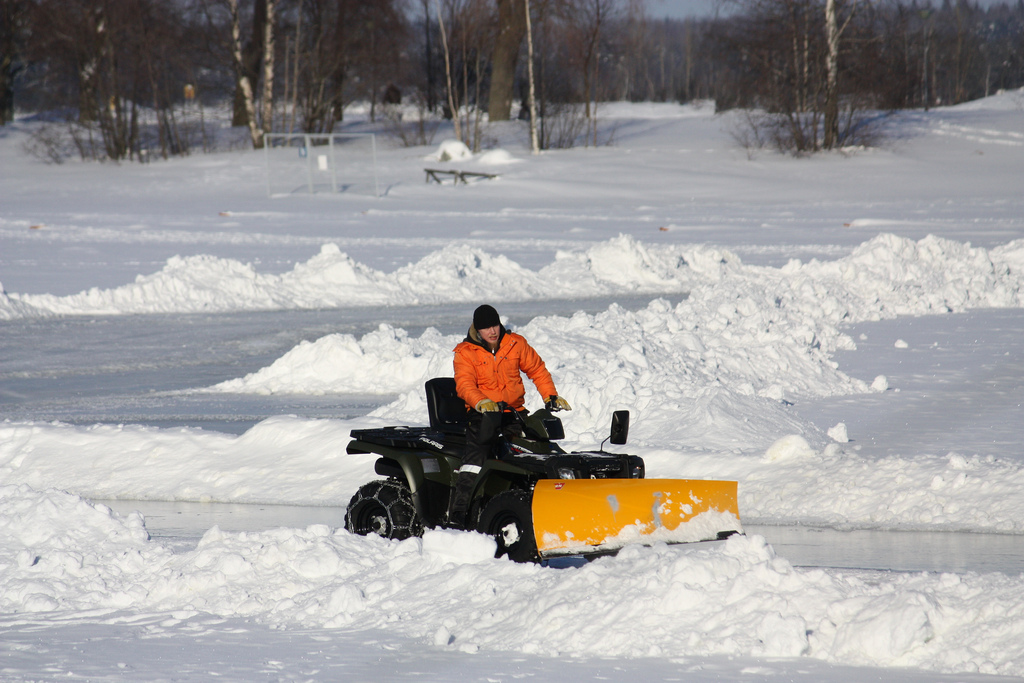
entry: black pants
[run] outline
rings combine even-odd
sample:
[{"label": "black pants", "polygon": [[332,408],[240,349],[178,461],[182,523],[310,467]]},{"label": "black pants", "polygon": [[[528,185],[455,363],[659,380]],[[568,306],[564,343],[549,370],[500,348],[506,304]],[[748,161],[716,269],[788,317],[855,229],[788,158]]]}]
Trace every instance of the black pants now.
[{"label": "black pants", "polygon": [[481,413],[470,411],[466,433],[466,446],[462,459],[463,463],[459,470],[449,510],[449,520],[464,526],[472,494],[477,482],[478,476],[485,461],[492,454],[500,436],[505,428],[518,422],[513,412],[501,412]]}]

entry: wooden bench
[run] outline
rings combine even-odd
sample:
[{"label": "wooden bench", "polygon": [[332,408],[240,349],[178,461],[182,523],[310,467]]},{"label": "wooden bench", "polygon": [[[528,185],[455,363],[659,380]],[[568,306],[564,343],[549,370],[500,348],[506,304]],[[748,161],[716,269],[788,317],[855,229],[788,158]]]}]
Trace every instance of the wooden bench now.
[{"label": "wooden bench", "polygon": [[426,183],[435,182],[439,184],[443,184],[441,176],[446,175],[453,177],[453,185],[458,185],[460,181],[464,184],[468,184],[468,178],[477,178],[492,179],[498,177],[498,174],[441,169],[432,169],[425,169]]}]

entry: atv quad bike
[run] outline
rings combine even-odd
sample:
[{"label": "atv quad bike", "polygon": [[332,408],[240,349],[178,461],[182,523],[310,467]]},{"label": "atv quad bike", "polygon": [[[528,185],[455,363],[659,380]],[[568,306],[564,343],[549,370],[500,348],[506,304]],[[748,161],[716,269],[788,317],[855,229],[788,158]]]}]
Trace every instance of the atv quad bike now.
[{"label": "atv quad bike", "polygon": [[[741,531],[737,508],[736,481],[645,479],[644,460],[637,456],[596,451],[565,452],[555,441],[565,437],[560,419],[544,408],[522,418],[502,435],[492,457],[486,461],[478,477],[469,512],[469,527],[496,538],[498,555],[522,562],[547,560],[557,556],[609,554],[630,543],[690,542],[720,539]],[[451,378],[434,378],[425,383],[430,427],[400,426],[352,431],[347,453],[376,453],[375,473],[385,477],[363,485],[352,498],[346,512],[346,528],[353,533],[399,539],[421,535],[426,527],[444,527],[465,442],[466,408]],[[629,411],[615,411],[609,440],[618,446],[627,442]]]}]

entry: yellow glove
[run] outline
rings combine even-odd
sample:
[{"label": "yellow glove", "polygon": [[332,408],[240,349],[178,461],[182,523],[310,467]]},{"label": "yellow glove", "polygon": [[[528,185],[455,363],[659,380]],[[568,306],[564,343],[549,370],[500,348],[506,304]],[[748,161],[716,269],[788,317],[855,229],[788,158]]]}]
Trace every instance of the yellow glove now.
[{"label": "yellow glove", "polygon": [[552,412],[564,410],[573,410],[565,398],[555,395],[551,395],[545,402],[545,407]]},{"label": "yellow glove", "polygon": [[478,402],[475,407],[475,411],[482,413],[495,412],[499,412],[500,409],[497,403],[489,399],[485,398]]}]

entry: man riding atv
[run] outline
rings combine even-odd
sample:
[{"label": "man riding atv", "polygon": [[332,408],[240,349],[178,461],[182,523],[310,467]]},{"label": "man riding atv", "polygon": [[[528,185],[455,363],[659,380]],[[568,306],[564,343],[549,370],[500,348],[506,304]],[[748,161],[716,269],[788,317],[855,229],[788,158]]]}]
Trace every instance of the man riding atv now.
[{"label": "man riding atv", "polygon": [[478,474],[504,429],[518,421],[514,411],[524,412],[525,387],[520,373],[525,373],[534,384],[550,411],[571,410],[569,403],[559,395],[543,360],[522,336],[508,331],[502,324],[495,308],[485,304],[476,309],[466,337],[454,350],[454,375],[457,394],[465,402],[468,415],[466,431],[466,445],[448,512],[448,527],[462,529],[466,528],[468,510]]},{"label": "man riding atv", "polygon": [[[421,535],[429,528],[461,529],[486,534],[495,540],[497,555],[521,562],[546,562],[562,556],[596,556],[615,552],[627,543],[685,543],[719,539],[740,531],[736,481],[684,479],[646,479],[643,457],[595,449],[566,451],[556,443],[566,437],[560,419],[551,411],[571,409],[567,401],[559,396],[542,359],[522,336],[506,331],[492,306],[477,307],[467,338],[455,348],[454,377],[434,377],[424,384],[429,426],[401,425],[352,430],[347,453],[378,455],[372,471],[380,477],[361,485],[349,501],[345,517],[346,530],[359,535],[373,534],[398,541]],[[629,411],[613,411],[608,441],[617,446],[627,443]],[[546,407],[531,413],[523,409],[525,391],[521,373],[527,374],[545,399]]]}]

